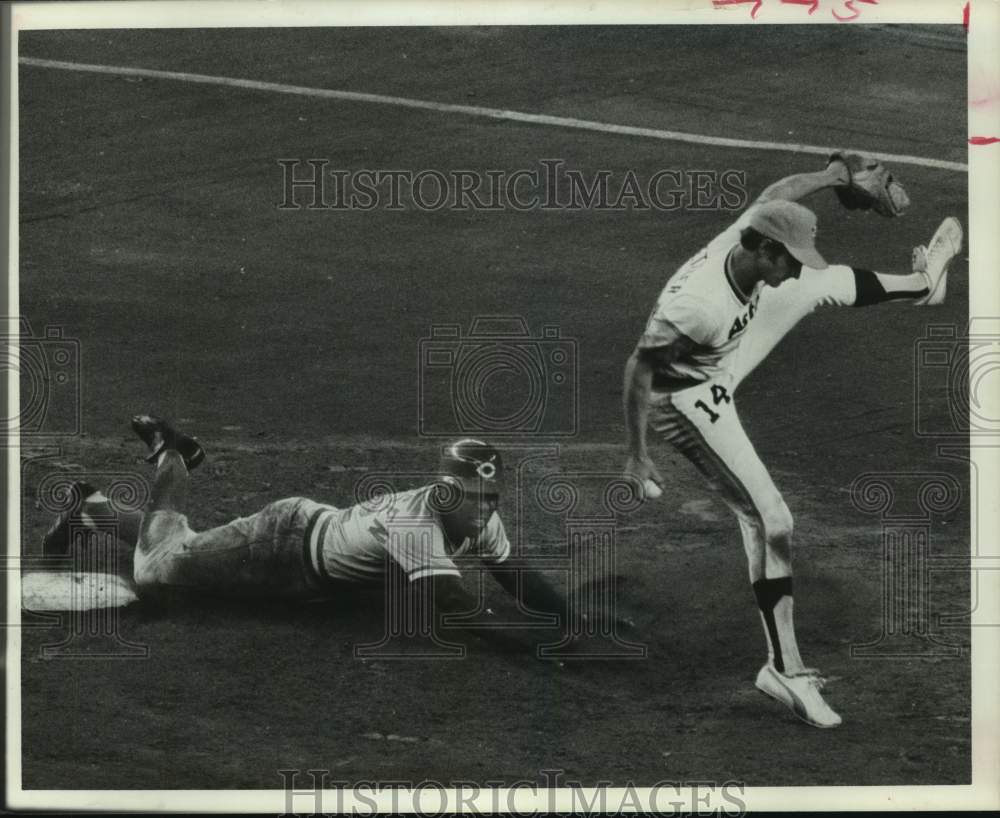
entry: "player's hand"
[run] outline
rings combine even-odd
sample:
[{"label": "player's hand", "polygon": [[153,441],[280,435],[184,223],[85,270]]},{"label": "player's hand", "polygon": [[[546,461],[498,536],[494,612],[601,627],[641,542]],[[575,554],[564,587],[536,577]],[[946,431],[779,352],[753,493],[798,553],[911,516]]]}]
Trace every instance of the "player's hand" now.
[{"label": "player's hand", "polygon": [[626,478],[633,477],[640,485],[644,493],[644,499],[656,499],[662,495],[664,480],[649,455],[637,456],[632,454],[627,461],[624,468],[624,474]]},{"label": "player's hand", "polygon": [[851,173],[850,169],[842,155],[835,154],[830,157],[827,164],[826,171],[830,178],[832,186],[845,186],[850,184],[851,178]]},{"label": "player's hand", "polygon": [[872,210],[885,217],[902,216],[911,203],[903,185],[895,178],[890,170],[877,159],[871,156],[855,153],[838,152],[831,155],[826,170],[835,181],[835,193],[844,207],[851,210],[857,209]]},{"label": "player's hand", "polygon": [[[601,624],[597,638],[626,637],[636,631],[636,623],[631,617],[620,615],[610,616],[610,610],[597,612],[592,616],[584,613],[579,616],[585,630],[590,631],[592,627]],[[592,646],[592,640],[596,635],[581,633],[574,636],[562,648],[562,653],[556,660],[557,667],[565,671],[576,671],[585,669],[587,662],[574,661],[588,657],[587,648]]]}]

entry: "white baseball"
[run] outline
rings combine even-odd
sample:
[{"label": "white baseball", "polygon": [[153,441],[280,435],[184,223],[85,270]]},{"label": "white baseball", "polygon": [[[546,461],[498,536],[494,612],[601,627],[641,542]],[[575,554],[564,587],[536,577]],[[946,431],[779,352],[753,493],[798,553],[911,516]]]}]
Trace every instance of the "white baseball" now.
[{"label": "white baseball", "polygon": [[657,499],[662,496],[662,490],[656,482],[649,478],[646,478],[643,483],[643,488],[646,500],[653,499]]}]

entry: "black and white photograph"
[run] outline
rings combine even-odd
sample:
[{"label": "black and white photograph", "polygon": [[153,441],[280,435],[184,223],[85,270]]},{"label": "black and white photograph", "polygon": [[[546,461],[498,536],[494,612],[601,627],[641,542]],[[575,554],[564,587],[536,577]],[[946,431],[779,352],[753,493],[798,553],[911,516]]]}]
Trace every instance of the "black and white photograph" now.
[{"label": "black and white photograph", "polygon": [[354,3],[9,3],[8,295],[5,338],[6,807],[248,811],[287,814],[626,812],[998,808],[996,504],[1000,335],[996,223],[1000,73],[989,54],[1000,16],[993,4],[894,0],[703,0],[650,4]]}]

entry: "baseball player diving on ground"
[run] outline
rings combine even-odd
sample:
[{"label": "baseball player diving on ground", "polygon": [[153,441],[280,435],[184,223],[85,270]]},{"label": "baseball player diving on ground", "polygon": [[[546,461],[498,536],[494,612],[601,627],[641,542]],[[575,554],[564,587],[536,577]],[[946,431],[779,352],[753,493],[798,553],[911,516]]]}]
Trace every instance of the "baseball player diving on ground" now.
[{"label": "baseball player diving on ground", "polygon": [[[251,515],[199,533],[190,527],[185,511],[190,471],[203,461],[206,453],[197,439],[176,430],[166,421],[145,414],[132,418],[132,428],[151,450],[147,460],[156,465],[148,509],[126,513],[114,509],[103,494],[85,482],[73,486],[77,502],[59,516],[45,536],[42,551],[49,556],[68,553],[73,528],[111,528],[125,545],[134,545],[133,576],[138,596],[153,595],[160,589],[184,589],[220,597],[298,599],[307,600],[329,598],[348,585],[385,583],[390,571],[401,570],[418,593],[433,601],[435,611],[472,612],[479,602],[459,584],[460,567],[484,567],[505,591],[523,606],[539,613],[566,616],[566,600],[540,573],[514,556],[498,510],[504,473],[500,453],[488,443],[465,438],[444,448],[435,482],[409,491],[382,494],[344,509],[300,497],[277,500]],[[480,634],[509,642],[499,633]]]},{"label": "baseball player diving on ground", "polygon": [[737,516],[749,567],[749,574],[767,640],[768,658],[756,677],[756,686],[813,726],[828,728],[841,724],[841,718],[822,698],[823,678],[803,663],[794,631],[791,547],[793,521],[790,511],[741,426],[734,397],[737,386],[801,319],[821,305],[865,306],[904,298],[918,305],[937,305],[945,299],[947,265],[962,247],[962,229],[956,218],[945,218],[928,245],[914,248],[911,273],[894,275],[846,265],[828,265],[815,246],[817,218],[797,200],[831,187],[847,208],[871,209],[888,218],[902,213],[909,203],[904,189],[883,164],[865,155],[836,153],[822,171],[792,175],[771,184],[737,221],[682,265],[667,281],[624,371],[624,405],[629,456],[624,470],[658,493],[665,483],[647,450],[647,427],[687,457]]}]

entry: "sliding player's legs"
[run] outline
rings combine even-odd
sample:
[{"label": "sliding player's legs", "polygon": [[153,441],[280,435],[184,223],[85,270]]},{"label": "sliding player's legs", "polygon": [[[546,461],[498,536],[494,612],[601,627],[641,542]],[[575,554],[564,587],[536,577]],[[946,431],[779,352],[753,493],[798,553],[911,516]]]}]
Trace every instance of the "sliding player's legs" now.
[{"label": "sliding player's legs", "polygon": [[305,539],[308,522],[319,505],[309,500],[296,497],[270,503],[257,513],[203,532],[195,532],[188,525],[187,518],[173,511],[157,511],[149,515],[151,521],[135,557],[135,577],[137,585],[194,589],[215,596],[254,598],[306,599],[322,596],[319,584],[309,565]]},{"label": "sliding player's legs", "polygon": [[143,518],[134,557],[134,579],[140,591],[160,587],[186,588],[220,596],[303,598],[317,597],[317,584],[311,572],[305,541],[307,524],[319,505],[302,497],[273,502],[257,513],[203,532],[195,532],[189,525],[185,511],[189,489],[189,467],[204,460],[204,452],[194,439],[179,433],[163,421],[146,415],[133,418],[133,428],[149,446],[156,468],[149,507]]},{"label": "sliding player's legs", "polygon": [[183,512],[183,501],[187,494],[189,475],[181,455],[175,450],[159,451],[150,502],[142,522],[134,556],[134,579],[140,589],[161,584],[169,584],[170,567],[174,554],[181,551],[187,541],[194,537],[194,532],[188,527],[187,518]]}]

